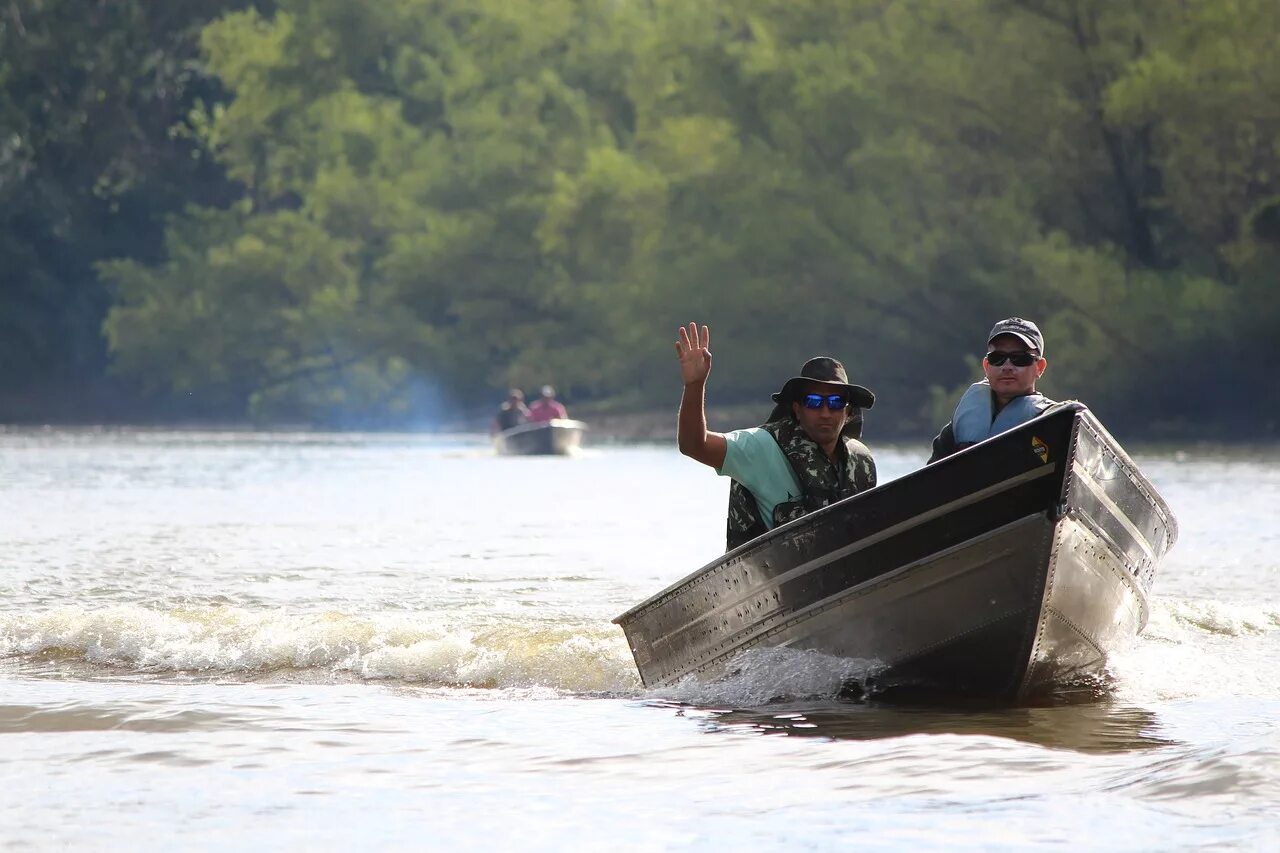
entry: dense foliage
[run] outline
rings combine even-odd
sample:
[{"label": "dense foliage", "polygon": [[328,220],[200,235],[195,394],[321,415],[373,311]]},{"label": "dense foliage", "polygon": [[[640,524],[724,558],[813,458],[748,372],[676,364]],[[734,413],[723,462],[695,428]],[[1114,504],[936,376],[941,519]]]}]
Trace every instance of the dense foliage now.
[{"label": "dense foliage", "polygon": [[[190,400],[202,412],[337,424],[409,422],[492,401],[504,386],[556,382],[572,401],[641,408],[672,405],[679,391],[671,346],[678,323],[696,318],[713,326],[715,400],[762,400],[810,354],[834,353],[881,398],[868,423],[872,437],[936,429],[959,389],[974,378],[987,327],[1010,313],[1035,318],[1047,333],[1048,393],[1087,400],[1110,425],[1154,435],[1214,431],[1273,434],[1280,420],[1280,387],[1270,376],[1280,312],[1280,6],[1272,0],[884,0],[284,0],[273,4],[179,3],[159,21],[150,4],[25,0],[44,15],[45,30],[24,29],[0,11],[2,110],[0,177],[4,359],[15,375],[102,369],[95,324],[103,319],[114,374],[159,400]],[[202,63],[190,62],[194,27],[220,12],[199,34]],[[74,57],[64,68],[46,50]]]},{"label": "dense foliage", "polygon": [[144,264],[161,260],[163,216],[189,205],[223,205],[239,196],[219,165],[203,155],[203,144],[182,131],[185,116],[197,102],[224,96],[218,82],[201,71],[198,40],[201,27],[219,15],[246,7],[248,0],[187,0],[181,4],[133,0],[13,0],[0,7],[0,420],[54,417],[86,419],[126,415],[125,386],[106,381],[107,353],[101,326],[111,300],[93,265],[104,258],[128,257]]}]

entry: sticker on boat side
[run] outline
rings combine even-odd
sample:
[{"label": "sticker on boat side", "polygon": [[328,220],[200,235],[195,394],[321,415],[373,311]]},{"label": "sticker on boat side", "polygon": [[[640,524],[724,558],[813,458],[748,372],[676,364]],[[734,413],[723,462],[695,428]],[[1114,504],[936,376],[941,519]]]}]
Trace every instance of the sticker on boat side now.
[{"label": "sticker on boat side", "polygon": [[1038,437],[1033,436],[1031,444],[1031,449],[1040,459],[1042,463],[1047,463],[1049,459],[1049,450],[1046,444]]}]

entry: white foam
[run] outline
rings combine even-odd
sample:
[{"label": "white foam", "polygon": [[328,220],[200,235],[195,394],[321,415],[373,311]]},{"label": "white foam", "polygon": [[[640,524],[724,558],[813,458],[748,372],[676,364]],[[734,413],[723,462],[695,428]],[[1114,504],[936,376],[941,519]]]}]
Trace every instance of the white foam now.
[{"label": "white foam", "polygon": [[1146,629],[1132,646],[1113,655],[1109,664],[1117,693],[1123,698],[1137,702],[1230,695],[1280,699],[1280,608],[1263,603],[1236,602],[1158,597],[1151,600],[1151,615]]},{"label": "white foam", "polygon": [[1206,599],[1167,599],[1159,598],[1154,600],[1148,632],[1162,629],[1171,621],[1181,626],[1214,634],[1229,636],[1243,636],[1260,634],[1280,628],[1280,608],[1273,604],[1258,603],[1224,602]]},{"label": "white foam", "polygon": [[[456,612],[364,614],[245,609],[231,606],[198,606],[161,609],[124,605],[95,609],[78,607],[0,614],[0,656],[62,659],[131,672],[250,676],[300,670],[327,675],[477,689],[545,689],[573,693],[637,693],[640,686],[624,636],[613,624],[588,621],[459,616]],[[1156,597],[1144,636],[1111,658],[1116,693],[1135,701],[1230,695],[1280,698],[1280,608],[1270,604]],[[682,702],[749,707],[776,700],[835,697],[846,683],[862,681],[875,667],[869,662],[783,648],[748,650],[719,680],[693,679],[645,695]]]},{"label": "white foam", "polygon": [[872,661],[836,657],[818,652],[785,648],[759,648],[746,650],[731,661],[726,674],[711,681],[689,676],[672,686],[650,690],[649,695],[654,698],[701,705],[722,704],[731,707],[753,707],[773,702],[803,699],[827,699],[836,697],[848,682],[862,683],[878,666]]},{"label": "white foam", "polygon": [[137,671],[255,674],[284,670],[317,670],[350,674],[367,679],[392,679],[440,685],[488,688],[548,687],[571,692],[631,692],[639,686],[630,654],[621,635],[613,625],[525,623],[467,624],[448,614],[394,614],[296,613],[288,610],[252,611],[226,606],[192,607],[161,611],[135,606],[118,606],[96,610],[70,607],[35,613],[0,615],[0,656],[54,656]]}]

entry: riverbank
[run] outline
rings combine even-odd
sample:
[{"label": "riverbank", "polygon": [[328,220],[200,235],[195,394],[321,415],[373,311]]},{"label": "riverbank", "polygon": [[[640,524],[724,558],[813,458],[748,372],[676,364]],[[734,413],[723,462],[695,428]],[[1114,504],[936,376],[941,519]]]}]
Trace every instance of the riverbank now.
[{"label": "riverbank", "polygon": [[[396,423],[376,422],[354,418],[350,422],[323,425],[301,422],[256,423],[246,419],[117,419],[106,417],[95,420],[72,418],[33,419],[21,418],[4,419],[0,411],[0,432],[45,430],[238,433],[426,433],[444,435],[487,434],[490,424],[488,413],[467,412],[437,417],[419,417]],[[1280,440],[1280,424],[1260,423],[1248,433],[1234,432],[1226,428],[1214,429],[1212,424],[1151,424],[1115,423],[1100,413],[1100,419],[1122,444],[1176,448],[1249,447],[1275,446]],[[618,411],[606,405],[568,403],[570,416],[588,425],[587,444],[603,444],[637,442],[675,443],[677,428],[677,408]],[[768,404],[750,403],[707,407],[708,428],[723,432],[761,424],[769,413]],[[903,429],[890,418],[878,417],[878,409],[869,419],[865,440],[872,445],[919,443],[926,448],[935,433]]]},{"label": "riverbank", "polygon": [[[589,407],[571,409],[571,416],[581,420],[588,425],[591,442],[675,442],[677,433],[677,409],[627,412],[594,411]],[[769,413],[767,408],[757,405],[739,405],[723,407],[712,406],[707,409],[708,429],[721,432],[760,424]]]}]

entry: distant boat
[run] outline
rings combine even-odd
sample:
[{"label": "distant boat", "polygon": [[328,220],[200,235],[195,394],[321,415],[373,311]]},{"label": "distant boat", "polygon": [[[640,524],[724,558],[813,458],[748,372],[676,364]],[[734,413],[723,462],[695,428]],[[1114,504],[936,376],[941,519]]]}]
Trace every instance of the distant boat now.
[{"label": "distant boat", "polygon": [[1015,702],[1099,679],[1109,655],[1139,633],[1148,619],[1147,599],[1157,564],[1177,539],[1177,524],[1167,505],[1119,445],[1083,405],[1065,402],[1023,425],[910,474],[776,528],[730,552],[618,617],[645,686],[667,685],[688,677],[715,678],[731,670],[738,655],[749,648],[783,646],[872,662],[867,680],[848,689],[862,695],[917,697],[965,696]]},{"label": "distant boat", "polygon": [[493,438],[496,451],[503,455],[568,455],[580,446],[586,425],[580,421],[568,419],[553,419],[548,421],[524,423],[495,434]]}]

